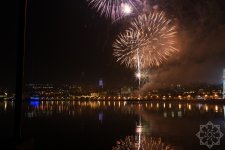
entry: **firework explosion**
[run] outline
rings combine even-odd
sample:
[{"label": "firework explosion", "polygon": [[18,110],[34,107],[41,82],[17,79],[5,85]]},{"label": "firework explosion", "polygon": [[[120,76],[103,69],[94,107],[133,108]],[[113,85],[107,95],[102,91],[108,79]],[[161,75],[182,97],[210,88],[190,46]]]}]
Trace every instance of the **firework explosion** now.
[{"label": "firework explosion", "polygon": [[88,0],[90,6],[98,11],[101,15],[111,19],[114,21],[116,21],[124,17],[129,15],[135,10],[137,10],[137,5],[138,7],[141,3],[140,0]]},{"label": "firework explosion", "polygon": [[146,69],[141,69],[143,70],[137,71],[135,72],[135,76],[136,78],[140,78],[144,84],[146,82],[149,80],[149,76],[150,72]]},{"label": "firework explosion", "polygon": [[117,39],[116,40],[113,44],[114,52],[113,54],[116,58],[117,56],[117,61],[120,61],[123,65],[123,63],[132,68],[138,68],[138,63],[140,59],[139,54],[139,48],[142,47],[143,43],[145,43],[145,40],[143,36],[141,38],[141,36],[140,32],[136,30],[130,29],[131,30],[127,30],[123,33],[119,34]]},{"label": "firework explosion", "polygon": [[121,64],[125,64],[131,68],[136,68],[140,71],[140,68],[146,68],[154,66],[158,66],[169,58],[174,52],[179,51],[175,48],[176,42],[176,26],[172,25],[172,20],[166,18],[164,12],[158,12],[154,11],[148,14],[139,15],[138,18],[131,21],[131,27],[124,32],[119,34],[117,38],[113,44],[114,51],[114,55]]}]

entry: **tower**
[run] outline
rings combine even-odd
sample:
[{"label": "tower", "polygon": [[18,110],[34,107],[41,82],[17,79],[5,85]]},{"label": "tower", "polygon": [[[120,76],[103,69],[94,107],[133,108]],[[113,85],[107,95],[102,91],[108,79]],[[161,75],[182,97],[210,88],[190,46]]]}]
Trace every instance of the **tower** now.
[{"label": "tower", "polygon": [[99,87],[102,88],[103,88],[103,79],[100,79],[99,82]]},{"label": "tower", "polygon": [[223,70],[223,99],[225,99],[225,67]]}]

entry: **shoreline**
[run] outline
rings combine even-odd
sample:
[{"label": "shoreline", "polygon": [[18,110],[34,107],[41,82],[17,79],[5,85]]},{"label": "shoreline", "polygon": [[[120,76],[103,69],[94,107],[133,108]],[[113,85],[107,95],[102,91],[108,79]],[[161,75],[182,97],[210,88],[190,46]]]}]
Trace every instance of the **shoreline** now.
[{"label": "shoreline", "polygon": [[[68,101],[78,101],[89,102],[106,101],[112,101],[114,102],[119,101],[123,102],[124,101],[131,103],[135,103],[150,102],[163,102],[167,103],[171,102],[176,103],[197,103],[214,104],[225,104],[225,99],[210,99],[206,100],[202,99],[190,100],[185,99],[181,100],[173,99],[168,100],[158,99],[140,99],[142,100],[136,99],[130,99],[126,100],[122,99],[119,100],[115,99],[89,99],[81,98],[79,99],[66,99],[58,100],[54,99],[50,100],[36,100],[24,99],[23,102],[38,101],[65,101],[63,102]],[[8,101],[16,101],[14,100],[5,100]]]}]

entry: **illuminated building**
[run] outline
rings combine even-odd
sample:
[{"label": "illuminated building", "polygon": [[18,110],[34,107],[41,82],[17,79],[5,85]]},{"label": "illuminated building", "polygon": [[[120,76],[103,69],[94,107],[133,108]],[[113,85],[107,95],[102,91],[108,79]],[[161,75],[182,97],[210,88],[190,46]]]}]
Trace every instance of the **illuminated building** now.
[{"label": "illuminated building", "polygon": [[103,80],[101,78],[99,81],[99,87],[103,88]]},{"label": "illuminated building", "polygon": [[223,99],[225,99],[225,67],[223,70]]}]

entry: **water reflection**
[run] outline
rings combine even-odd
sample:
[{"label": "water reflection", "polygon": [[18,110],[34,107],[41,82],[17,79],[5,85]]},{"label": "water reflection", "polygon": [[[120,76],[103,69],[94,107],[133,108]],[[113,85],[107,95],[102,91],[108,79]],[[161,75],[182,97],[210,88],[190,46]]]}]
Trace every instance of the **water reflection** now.
[{"label": "water reflection", "polygon": [[139,121],[136,126],[136,135],[126,136],[124,140],[122,139],[116,141],[116,145],[112,147],[112,150],[172,150],[173,148],[169,147],[171,146],[167,144],[163,142],[162,142],[161,138],[156,138],[149,135],[149,132],[147,124],[141,119],[141,114],[139,117]]},{"label": "water reflection", "polygon": [[3,112],[7,113],[5,112],[11,112],[13,109],[13,102],[11,101],[0,101],[0,113]]},{"label": "water reflection", "polygon": [[4,101],[4,108],[5,112],[7,108],[7,103],[8,102]]},{"label": "water reflection", "polygon": [[100,122],[102,123],[103,121],[103,112],[100,112],[98,116]]},{"label": "water reflection", "polygon": [[[28,103],[26,102],[24,103],[25,115],[30,118],[40,116],[47,116],[55,114],[65,114],[71,116],[82,114],[83,111],[92,110],[105,110],[113,108],[114,111],[120,111],[123,113],[134,114],[136,110],[141,111],[145,111],[145,112],[161,114],[162,117],[167,118],[180,118],[204,115],[214,114],[222,117],[225,119],[225,105],[206,104],[194,103],[182,103],[176,102],[172,103],[162,102],[140,102],[118,101],[31,101]],[[5,111],[13,109],[13,102],[5,101],[0,102],[0,111]]]},{"label": "water reflection", "polygon": [[[145,112],[161,114],[162,117],[167,118],[180,118],[203,115],[214,114],[221,116],[225,119],[225,105],[204,104],[192,103],[182,103],[150,102],[138,102],[116,101],[31,101],[28,103],[24,103],[25,116],[29,118],[41,116],[48,116],[56,114],[64,114],[69,116],[73,116],[81,114],[85,111],[90,110],[105,110],[113,108],[114,111],[121,111],[121,113],[134,114],[136,110],[141,111],[145,111]],[[8,109],[12,109],[13,104],[9,106],[10,102],[4,101],[6,102],[0,103],[0,110],[5,111]]]},{"label": "water reflection", "polygon": [[[113,150],[120,150],[122,147],[127,146],[134,149],[140,150],[145,148],[145,150],[148,145],[152,147],[165,145],[162,141],[158,140],[159,136],[163,138],[165,142],[171,143],[170,137],[180,137],[183,143],[186,139],[187,134],[189,137],[195,134],[199,129],[200,124],[197,120],[204,119],[208,121],[209,119],[213,121],[212,119],[219,120],[225,120],[225,105],[205,104],[198,103],[162,102],[140,102],[118,101],[41,101],[38,106],[31,103],[24,105],[25,111],[25,116],[29,118],[42,117],[46,116],[61,115],[65,115],[73,118],[82,117],[86,114],[97,114],[96,120],[101,124],[103,124],[109,120],[108,113],[113,111],[119,114],[124,114],[128,116],[139,116],[140,120],[135,120],[137,121],[136,128],[136,134],[127,134],[131,136],[122,136],[126,139],[116,141],[118,142],[113,148]],[[155,145],[152,143],[157,143],[158,141],[159,145]],[[177,144],[173,144],[176,148]]]},{"label": "water reflection", "polygon": [[[33,135],[40,137],[41,141],[45,133],[50,132],[49,127],[51,127],[51,133],[47,135],[55,135],[58,131],[59,137],[50,136],[44,140],[52,139],[56,140],[61,137],[64,139],[69,140],[75,138],[89,141],[94,137],[98,137],[99,139],[109,141],[110,148],[115,144],[116,140],[121,138],[114,147],[118,149],[118,144],[120,147],[124,143],[128,142],[128,145],[141,149],[143,147],[159,142],[158,138],[162,136],[163,142],[168,142],[174,146],[179,146],[179,143],[189,143],[185,145],[195,145],[199,146],[199,140],[196,138],[191,138],[198,132],[200,124],[204,124],[208,121],[216,121],[216,124],[222,125],[221,130],[223,129],[225,121],[225,105],[217,104],[210,104],[178,102],[154,101],[156,102],[120,101],[25,101],[23,105],[24,120],[28,136]],[[8,117],[9,111],[13,110],[13,102],[4,101],[0,103],[0,115]],[[40,128],[38,132],[34,132],[36,128]],[[106,133],[111,136],[109,137],[105,134]],[[191,149],[189,146],[185,149]],[[78,135],[81,137],[76,137]]]},{"label": "water reflection", "polygon": [[170,148],[170,145],[166,145],[166,144],[162,142],[161,138],[154,138],[146,136],[143,136],[141,139],[140,143],[138,143],[137,136],[126,136],[124,140],[122,139],[116,141],[116,145],[112,147],[112,150],[171,150],[174,148]]},{"label": "water reflection", "polygon": [[39,105],[39,101],[32,101],[31,100],[30,105],[34,107],[38,107]]},{"label": "water reflection", "polygon": [[216,104],[215,109],[215,111],[218,112],[218,106]]}]

